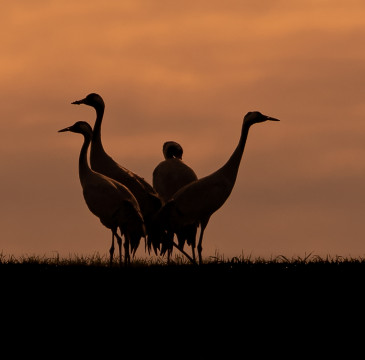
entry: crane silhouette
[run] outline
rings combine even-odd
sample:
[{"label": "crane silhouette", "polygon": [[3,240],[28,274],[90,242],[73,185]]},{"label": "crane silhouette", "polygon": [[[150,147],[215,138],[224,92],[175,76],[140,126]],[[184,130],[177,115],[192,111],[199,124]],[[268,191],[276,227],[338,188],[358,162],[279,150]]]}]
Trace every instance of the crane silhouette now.
[{"label": "crane silhouette", "polygon": [[209,175],[184,186],[174,194],[172,199],[167,202],[160,210],[158,214],[159,221],[167,231],[172,231],[176,233],[181,229],[190,224],[201,225],[199,240],[197,247],[199,258],[199,264],[202,264],[202,244],[204,232],[211,216],[223,205],[230,195],[235,183],[250,127],[254,124],[263,122],[268,120],[275,121],[279,121],[278,119],[264,115],[257,111],[253,111],[246,114],[243,120],[241,134],[238,145],[227,162],[221,168]]},{"label": "crane silhouette", "polygon": [[[163,153],[165,160],[159,163],[155,168],[153,172],[153,187],[160,196],[163,202],[164,203],[168,202],[179,189],[188,184],[198,179],[194,171],[182,161],[183,150],[180,144],[173,141],[168,141],[163,144]],[[176,234],[178,241],[178,247],[181,252],[183,250],[185,242],[192,247],[193,260],[195,263],[195,252],[196,242],[197,224],[190,224],[179,230]],[[169,260],[172,252],[174,233],[172,232],[168,232],[166,239],[161,250],[161,256],[167,251]]]},{"label": "crane silhouette", "polygon": [[112,231],[112,243],[110,249],[110,265],[112,265],[114,250],[114,239],[116,236],[119,249],[119,263],[122,264],[122,238],[117,234],[118,227],[124,239],[125,263],[130,264],[130,250],[133,257],[138,247],[141,238],[146,236],[143,218],[137,201],[127,187],[120,183],[91,169],[88,164],[87,157],[88,150],[92,137],[92,128],[87,122],[79,121],[71,126],[58,131],[63,132],[68,131],[84,135],[84,142],[81,149],[79,159],[79,176],[85,201],[90,211],[99,218],[103,225]]},{"label": "crane silhouette", "polygon": [[[93,130],[92,140],[90,154],[90,164],[92,169],[117,181],[124,185],[133,193],[139,204],[145,223],[147,235],[152,231],[152,220],[155,215],[162,205],[161,199],[151,185],[143,178],[122,166],[112,159],[105,151],[102,144],[101,135],[101,126],[105,109],[105,104],[101,96],[95,93],[91,93],[83,99],[72,102],[72,104],[84,104],[93,107],[96,112],[96,118]],[[154,248],[156,253],[157,248]]]}]

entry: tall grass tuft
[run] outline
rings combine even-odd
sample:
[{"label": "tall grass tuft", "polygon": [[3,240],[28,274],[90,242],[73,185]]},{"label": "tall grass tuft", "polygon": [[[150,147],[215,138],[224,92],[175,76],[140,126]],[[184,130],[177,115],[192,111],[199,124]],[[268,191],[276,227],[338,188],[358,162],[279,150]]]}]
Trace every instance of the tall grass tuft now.
[{"label": "tall grass tuft", "polygon": [[[207,257],[204,261],[202,267],[206,266],[243,267],[265,267],[294,268],[306,266],[328,266],[361,265],[365,265],[365,257],[346,257],[338,255],[333,256],[329,255],[322,257],[312,253],[304,254],[304,256],[294,256],[290,258],[283,255],[267,258],[259,257],[253,258],[251,254],[247,255],[242,254],[230,258],[216,251],[214,256]],[[0,266],[9,265],[43,265],[61,267],[73,266],[92,267],[109,267],[109,256],[106,254],[102,255],[97,252],[90,255],[71,254],[67,257],[61,257],[56,251],[53,256],[29,254],[25,254],[17,257],[13,255],[7,255],[2,252],[0,254]],[[157,266],[166,267],[193,266],[189,260],[181,254],[175,254],[168,263],[166,257],[154,256],[143,258],[133,258],[130,267],[142,267]],[[113,267],[119,267],[118,258],[114,258]]]}]

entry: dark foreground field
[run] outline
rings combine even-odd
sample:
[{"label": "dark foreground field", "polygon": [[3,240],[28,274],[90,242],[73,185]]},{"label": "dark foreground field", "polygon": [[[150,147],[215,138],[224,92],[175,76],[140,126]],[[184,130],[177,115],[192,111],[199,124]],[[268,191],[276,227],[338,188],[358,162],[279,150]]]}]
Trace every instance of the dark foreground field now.
[{"label": "dark foreground field", "polygon": [[0,277],[3,288],[7,287],[16,290],[61,291],[66,292],[72,290],[74,294],[94,291],[96,296],[105,292],[105,296],[119,293],[131,298],[136,294],[148,292],[149,296],[162,297],[177,293],[184,297],[211,294],[215,296],[225,295],[229,297],[236,294],[242,297],[253,297],[265,294],[288,294],[301,293],[303,297],[318,294],[335,294],[339,296],[353,293],[360,294],[365,288],[365,260],[361,258],[328,257],[324,258],[313,256],[289,259],[282,257],[267,260],[238,258],[227,259],[221,258],[209,258],[202,266],[193,265],[178,257],[168,264],[160,259],[154,260],[134,260],[130,266],[119,266],[116,261],[111,268],[106,258],[94,256],[88,258],[80,257],[71,257],[67,259],[34,257],[15,258],[2,256],[0,260]]},{"label": "dark foreground field", "polygon": [[[17,259],[4,257],[0,259],[1,304],[2,318],[11,320],[2,324],[3,328],[12,329],[11,336],[17,338],[20,331],[31,337],[52,339],[61,343],[61,349],[65,343],[81,345],[78,338],[86,333],[94,340],[88,340],[87,348],[96,345],[102,335],[114,336],[114,341],[102,349],[115,349],[137,339],[138,345],[134,351],[145,350],[159,353],[166,344],[172,346],[174,353],[184,351],[190,355],[192,348],[186,345],[193,343],[200,345],[201,354],[217,349],[225,338],[224,353],[229,349],[246,353],[252,344],[252,339],[263,343],[263,348],[255,347],[254,352],[259,355],[264,348],[271,353],[281,353],[296,342],[295,354],[318,352],[319,345],[327,355],[344,343],[345,336],[350,338],[351,346],[346,345],[346,350],[355,347],[358,335],[362,344],[364,312],[365,259],[327,258],[310,257],[288,259],[281,257],[269,260],[236,258],[230,259],[210,259],[200,266],[191,265],[179,259],[168,265],[160,261],[134,261],[129,267],[109,266],[106,260],[98,257],[65,259],[49,259],[33,257]],[[143,347],[152,341],[153,345]]]}]

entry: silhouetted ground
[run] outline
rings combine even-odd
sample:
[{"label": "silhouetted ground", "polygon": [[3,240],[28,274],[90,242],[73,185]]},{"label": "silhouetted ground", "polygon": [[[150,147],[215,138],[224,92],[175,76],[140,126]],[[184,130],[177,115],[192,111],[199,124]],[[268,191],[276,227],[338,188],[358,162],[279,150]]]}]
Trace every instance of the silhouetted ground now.
[{"label": "silhouetted ground", "polygon": [[[113,348],[118,354],[128,341],[137,341],[137,347],[132,348],[137,352],[143,348],[158,355],[168,346],[172,346],[174,353],[191,353],[190,343],[196,343],[204,355],[208,348],[211,352],[224,341],[224,351],[231,348],[246,353],[252,339],[259,342],[272,353],[287,351],[289,345],[299,344],[292,348],[294,358],[305,350],[307,354],[318,353],[323,348],[325,356],[344,342],[344,336],[359,332],[364,315],[365,261],[361,259],[347,259],[321,260],[317,258],[313,261],[306,259],[259,261],[213,261],[200,266],[179,263],[174,265],[143,263],[134,263],[129,267],[108,266],[104,263],[82,261],[68,262],[28,260],[16,261],[0,261],[1,301],[3,319],[10,318],[10,322],[2,322],[3,329],[14,328],[12,338],[19,338],[19,330],[32,338],[50,338],[58,341],[63,349],[66,339],[74,339],[74,345],[80,346],[79,337],[86,334],[95,340],[87,342],[87,347],[98,343],[100,335],[114,336],[114,340],[103,349]],[[262,348],[254,347],[255,354],[261,354]]]},{"label": "silhouetted ground", "polygon": [[48,291],[54,291],[67,293],[70,289],[81,296],[90,291],[105,291],[106,295],[123,293],[127,299],[141,293],[148,293],[158,297],[169,296],[174,293],[180,293],[182,297],[202,295],[203,296],[225,294],[228,298],[236,295],[242,297],[253,297],[268,293],[281,295],[299,293],[304,297],[316,295],[336,294],[340,296],[346,292],[356,294],[364,290],[365,280],[365,259],[336,259],[324,260],[316,258],[312,261],[299,259],[287,260],[273,260],[267,261],[260,259],[255,261],[245,260],[212,261],[199,266],[184,263],[170,264],[136,262],[128,267],[120,267],[116,265],[109,267],[105,262],[91,263],[76,261],[40,261],[36,260],[10,261],[0,261],[0,275],[3,288],[7,287],[19,291],[37,289],[41,292]]}]

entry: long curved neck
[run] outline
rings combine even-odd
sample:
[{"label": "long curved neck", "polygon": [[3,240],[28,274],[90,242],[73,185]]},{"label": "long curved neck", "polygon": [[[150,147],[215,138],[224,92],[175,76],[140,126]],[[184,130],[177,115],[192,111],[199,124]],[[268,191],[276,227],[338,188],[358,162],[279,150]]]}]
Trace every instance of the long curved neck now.
[{"label": "long curved neck", "polygon": [[223,167],[218,171],[222,173],[225,177],[227,177],[232,184],[232,186],[234,185],[244,150],[249,130],[251,123],[243,122],[240,140],[236,148],[229,159]]},{"label": "long curved neck", "polygon": [[87,134],[83,134],[84,136],[84,142],[81,149],[79,159],[79,176],[82,186],[84,182],[88,175],[92,172],[88,164],[87,155],[88,150],[90,142],[91,142],[91,135]]},{"label": "long curved neck", "polygon": [[96,119],[93,130],[92,142],[92,146],[91,151],[93,152],[96,150],[98,153],[103,152],[105,153],[102,143],[101,138],[101,126],[103,118],[104,112],[104,107],[100,105],[101,106],[95,106],[96,115]]}]

